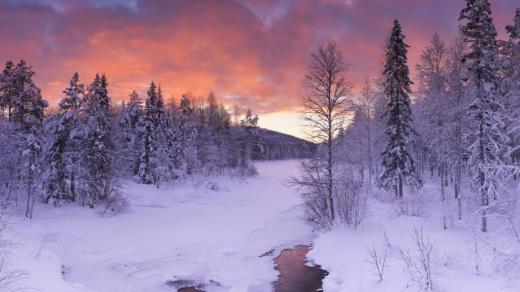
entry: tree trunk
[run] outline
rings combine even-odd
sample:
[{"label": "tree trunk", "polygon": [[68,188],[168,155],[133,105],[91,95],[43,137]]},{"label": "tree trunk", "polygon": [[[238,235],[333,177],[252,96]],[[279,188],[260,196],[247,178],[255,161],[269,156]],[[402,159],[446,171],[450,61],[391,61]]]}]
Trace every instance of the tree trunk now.
[{"label": "tree trunk", "polygon": [[399,174],[398,182],[398,186],[399,198],[402,199],[403,197],[403,183],[401,174]]},{"label": "tree trunk", "polygon": [[372,176],[373,168],[372,170],[373,164],[372,158],[371,139],[371,121],[370,123],[371,118],[369,114],[368,119],[368,134],[367,132],[368,138],[368,169],[369,179],[368,188],[369,192],[371,190],[372,182]]},{"label": "tree trunk", "polygon": [[[331,216],[331,220],[334,221],[335,217],[334,205],[333,192],[333,169],[332,148],[333,139],[332,134],[332,120],[333,119],[329,118],[328,137],[328,167],[327,165],[328,171],[328,186],[329,186],[328,190],[330,209]],[[329,109],[329,113],[331,112]]]}]

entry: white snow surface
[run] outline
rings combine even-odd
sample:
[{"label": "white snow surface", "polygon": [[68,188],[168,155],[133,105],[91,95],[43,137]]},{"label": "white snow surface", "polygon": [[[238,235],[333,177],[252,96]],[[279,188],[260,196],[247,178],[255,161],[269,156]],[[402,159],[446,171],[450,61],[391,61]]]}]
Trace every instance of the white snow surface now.
[{"label": "white snow surface", "polygon": [[[165,281],[180,279],[194,280],[202,282],[217,281],[221,286],[209,287],[209,291],[269,291],[278,274],[274,269],[273,258],[281,249],[303,243],[309,243],[312,239],[312,231],[303,221],[303,210],[300,197],[287,185],[289,176],[296,175],[297,161],[257,163],[259,176],[245,180],[226,178],[210,178],[221,190],[215,191],[208,188],[206,183],[187,183],[183,186],[157,188],[153,186],[124,182],[122,192],[129,201],[129,210],[113,217],[104,217],[94,210],[78,207],[55,208],[51,206],[39,206],[32,221],[16,219],[11,226],[16,232],[13,240],[18,243],[11,260],[17,268],[29,271],[29,277],[19,285],[23,287],[50,292],[65,291],[127,292],[134,291],[176,291],[167,285]],[[260,256],[273,249],[273,255]]]},{"label": "white snow surface", "polygon": [[[480,221],[473,221],[481,217],[467,216],[460,222],[454,217],[455,210],[448,207],[448,230],[443,229],[441,209],[437,185],[428,181],[419,194],[404,194],[415,198],[410,203],[420,205],[413,208],[423,214],[419,217],[403,215],[396,206],[396,202],[391,202],[389,194],[379,194],[387,198],[382,200],[380,195],[370,199],[368,217],[357,230],[339,227],[318,236],[314,241],[313,249],[306,255],[308,259],[322,266],[329,274],[324,280],[323,287],[326,292],[415,292],[428,291],[422,283],[416,283],[407,271],[399,250],[407,250],[413,255],[417,255],[416,243],[412,239],[413,229],[422,230],[424,238],[430,241],[433,247],[432,257],[433,291],[450,292],[461,292],[465,291],[478,292],[520,292],[520,277],[515,273],[498,273],[492,247],[483,243],[493,241],[491,237],[499,235],[492,233],[484,234],[479,231],[475,233],[473,227],[479,228]],[[383,278],[380,282],[375,266],[371,262],[368,249],[375,248],[381,255],[387,242],[390,243]],[[500,228],[491,220],[491,230]],[[477,238],[478,253],[475,253],[475,238]],[[475,268],[478,262],[478,272]]]},{"label": "white snow surface", "polygon": [[[24,220],[19,217],[11,218],[9,238],[15,243],[10,259],[12,267],[27,271],[29,275],[17,285],[30,291],[55,292],[88,292],[176,291],[165,282],[180,279],[219,283],[208,287],[208,291],[257,292],[271,291],[273,282],[278,276],[273,259],[282,249],[296,245],[314,243],[308,257],[311,263],[319,264],[330,273],[324,280],[324,292],[414,292],[423,290],[411,281],[399,256],[398,247],[415,250],[409,235],[415,227],[421,228],[434,245],[434,291],[509,292],[520,291],[519,277],[496,272],[491,251],[480,246],[478,276],[475,270],[474,235],[471,222],[459,222],[451,218],[448,231],[443,230],[440,218],[436,185],[428,182],[420,194],[427,201],[422,203],[424,217],[399,215],[393,202],[380,199],[390,195],[383,194],[369,200],[369,217],[356,231],[343,226],[317,235],[303,220],[303,208],[301,198],[288,184],[288,178],[298,174],[297,161],[257,162],[259,175],[245,180],[220,177],[186,183],[181,186],[157,187],[124,182],[122,192],[129,202],[129,210],[111,217],[101,216],[97,210],[72,206],[59,208],[38,204],[33,220]],[[392,246],[388,258],[383,281],[379,282],[368,261],[367,246],[381,250],[384,244],[382,229],[386,231]],[[211,190],[211,184],[218,185],[219,190]]]}]

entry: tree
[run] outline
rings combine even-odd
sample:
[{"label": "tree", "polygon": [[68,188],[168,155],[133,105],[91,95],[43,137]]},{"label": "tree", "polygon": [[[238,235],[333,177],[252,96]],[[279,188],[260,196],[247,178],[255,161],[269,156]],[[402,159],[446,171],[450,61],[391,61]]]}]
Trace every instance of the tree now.
[{"label": "tree", "polygon": [[10,118],[18,126],[20,147],[22,155],[23,167],[21,176],[25,183],[27,198],[25,215],[28,219],[32,217],[34,200],[39,191],[38,185],[41,178],[42,167],[41,162],[43,128],[44,110],[48,102],[41,97],[40,89],[35,85],[32,79],[35,74],[31,67],[22,60],[14,68],[12,77],[13,85],[10,92]]},{"label": "tree", "polygon": [[[506,26],[506,31],[508,35],[508,39],[501,42],[501,56],[502,58],[500,66],[502,79],[500,90],[502,97],[502,102],[505,110],[508,116],[507,129],[511,138],[511,147],[520,144],[520,134],[518,130],[519,126],[518,122],[520,119],[520,36],[520,8],[517,9],[513,20],[513,24]],[[514,150],[511,156],[513,164],[517,165],[520,164],[520,150]]]},{"label": "tree", "polygon": [[142,126],[144,116],[143,103],[138,93],[134,90],[130,95],[130,99],[128,103],[124,104],[121,112],[119,116],[119,124],[120,132],[116,134],[120,140],[120,147],[119,159],[125,171],[133,175],[137,175],[138,173],[140,156],[142,152]]},{"label": "tree", "polygon": [[195,121],[194,112],[189,95],[183,95],[179,107],[179,140],[181,153],[179,153],[176,167],[184,170],[185,174],[191,175],[196,167],[196,151],[194,143],[197,132]]},{"label": "tree", "polygon": [[0,107],[2,115],[7,117],[10,121],[11,117],[13,95],[17,92],[15,85],[14,78],[14,71],[15,67],[12,61],[7,61],[5,67],[3,71],[0,75]]},{"label": "tree", "polygon": [[373,124],[374,114],[377,98],[377,97],[372,88],[371,80],[367,77],[364,81],[361,94],[357,102],[357,106],[358,110],[362,113],[363,117],[363,127],[365,132],[367,149],[366,147],[366,162],[368,170],[369,177],[369,181],[368,185],[369,189],[371,188],[373,179],[372,180],[374,167],[373,158]]},{"label": "tree", "polygon": [[312,189],[323,190],[322,199],[326,202],[322,211],[327,212],[324,216],[328,218],[332,224],[335,219],[334,182],[337,177],[335,170],[335,155],[336,149],[334,139],[342,127],[352,107],[352,102],[350,98],[350,88],[344,76],[346,69],[346,65],[342,54],[333,41],[319,47],[311,55],[311,60],[304,80],[304,84],[307,90],[307,94],[303,99],[303,108],[304,119],[309,127],[311,138],[323,145],[325,149],[310,162],[302,164],[307,176],[314,177],[311,181],[321,186]]},{"label": "tree", "polygon": [[468,48],[463,60],[467,67],[469,74],[465,91],[471,96],[469,112],[471,118],[470,132],[467,136],[469,147],[468,169],[474,188],[480,193],[482,217],[481,232],[487,232],[487,212],[490,198],[496,198],[497,190],[505,164],[504,158],[509,140],[508,136],[503,132],[505,125],[504,109],[497,97],[498,79],[497,64],[497,43],[496,39],[497,33],[492,21],[490,5],[487,0],[467,0],[465,8],[461,11],[459,19],[461,31]]},{"label": "tree", "polygon": [[69,87],[64,90],[65,97],[59,103],[59,107],[62,112],[49,121],[52,128],[51,133],[52,140],[47,156],[48,167],[47,171],[45,184],[46,188],[46,195],[44,199],[45,204],[51,200],[57,205],[62,201],[71,202],[76,200],[76,190],[77,174],[79,168],[77,164],[80,159],[79,140],[82,130],[79,121],[79,115],[84,104],[85,94],[85,86],[79,82],[79,73],[74,73],[69,83]]},{"label": "tree", "polygon": [[146,103],[142,127],[142,152],[140,156],[138,174],[141,182],[148,184],[157,184],[167,179],[173,175],[169,171],[173,168],[169,166],[171,163],[168,156],[168,149],[171,145],[167,139],[173,138],[171,135],[165,110],[164,102],[161,89],[152,82],[147,93],[148,97]]},{"label": "tree", "polygon": [[447,134],[450,141],[450,150],[448,158],[453,164],[453,168],[455,172],[453,187],[454,187],[454,197],[457,201],[458,219],[462,220],[462,195],[461,191],[462,173],[465,166],[464,158],[467,148],[464,140],[464,136],[468,128],[467,109],[469,106],[467,96],[464,91],[464,80],[466,77],[466,70],[465,66],[461,61],[464,55],[465,46],[461,34],[453,40],[448,49],[446,63],[446,73],[447,93],[448,105],[450,109],[448,123],[448,130]]},{"label": "tree", "polygon": [[86,172],[86,185],[83,203],[91,207],[110,199],[114,189],[114,181],[112,165],[113,161],[113,145],[111,137],[111,111],[110,100],[107,89],[108,85],[106,76],[97,74],[93,82],[90,86],[86,98],[86,112],[87,116],[86,131],[86,135],[84,143],[84,160]]},{"label": "tree", "polygon": [[416,171],[415,162],[411,152],[414,149],[416,132],[412,125],[412,113],[410,107],[411,80],[409,78],[409,69],[407,63],[407,50],[408,46],[404,41],[405,36],[403,34],[399,22],[395,20],[391,36],[387,45],[387,51],[385,57],[386,62],[384,68],[384,91],[387,98],[387,104],[384,116],[386,120],[387,126],[385,133],[388,140],[386,148],[382,154],[383,171],[378,178],[378,186],[386,190],[394,189],[396,198],[403,198],[403,183],[415,189],[422,187],[422,180]]}]

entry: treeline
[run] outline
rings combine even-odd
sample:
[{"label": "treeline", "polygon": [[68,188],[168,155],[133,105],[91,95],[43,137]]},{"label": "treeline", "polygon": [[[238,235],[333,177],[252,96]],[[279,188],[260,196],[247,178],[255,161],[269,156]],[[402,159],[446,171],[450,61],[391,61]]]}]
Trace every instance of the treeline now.
[{"label": "treeline", "polygon": [[120,200],[117,190],[118,180],[122,178],[134,179],[141,183],[158,185],[164,182],[177,180],[194,174],[209,175],[234,175],[247,176],[256,173],[250,159],[276,159],[302,157],[307,149],[307,143],[287,149],[273,139],[262,136],[266,131],[258,128],[258,116],[254,116],[249,109],[241,121],[236,110],[234,121],[224,105],[218,103],[215,95],[211,94],[205,100],[185,94],[177,101],[165,102],[161,88],[152,82],[143,98],[134,90],[126,102],[115,106],[111,100],[106,76],[98,74],[88,86],[82,83],[77,72],[73,75],[55,112],[45,116],[48,104],[33,80],[35,73],[23,60],[16,65],[9,60],[0,76],[0,198],[4,209],[24,205],[26,217],[31,217],[35,200],[56,205],[75,203],[89,207],[102,206],[115,209]]}]

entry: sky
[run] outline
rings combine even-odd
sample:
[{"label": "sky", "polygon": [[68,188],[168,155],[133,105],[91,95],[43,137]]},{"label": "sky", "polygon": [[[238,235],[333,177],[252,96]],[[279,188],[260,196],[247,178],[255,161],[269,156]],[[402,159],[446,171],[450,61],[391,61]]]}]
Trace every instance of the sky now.
[{"label": "sky", "polygon": [[[302,83],[310,53],[319,44],[329,40],[336,40],[349,66],[347,77],[356,89],[367,76],[377,78],[381,69],[384,41],[390,32],[393,18],[400,21],[410,46],[409,63],[412,70],[422,50],[436,31],[446,41],[456,34],[458,14],[465,4],[463,0],[200,0],[0,0],[0,61],[25,59],[36,72],[36,83],[53,106],[63,97],[63,90],[74,72],[79,72],[82,82],[89,84],[97,72],[105,73],[109,81],[109,91],[115,103],[126,99],[134,88],[143,96],[151,80],[161,85],[166,98],[177,98],[187,92],[201,97],[213,91],[220,101],[229,106],[236,104],[242,108],[249,108],[260,115],[260,126],[303,137],[298,112],[299,100],[305,93]],[[504,27],[511,22],[516,8],[520,6],[519,0],[491,0],[495,24],[500,35],[504,36]]]}]

